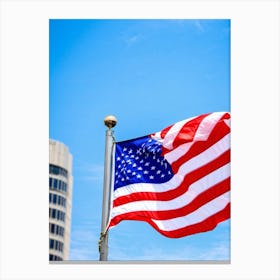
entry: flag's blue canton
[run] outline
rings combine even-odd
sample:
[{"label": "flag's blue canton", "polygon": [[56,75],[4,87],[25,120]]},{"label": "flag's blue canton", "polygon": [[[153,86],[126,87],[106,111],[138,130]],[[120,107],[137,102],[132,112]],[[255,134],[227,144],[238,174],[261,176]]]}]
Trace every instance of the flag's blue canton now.
[{"label": "flag's blue canton", "polygon": [[164,183],[172,178],[173,174],[170,164],[161,156],[162,146],[160,142],[152,139],[148,136],[137,138],[137,139],[116,143],[115,164],[115,179],[114,190],[125,185],[136,183]]}]

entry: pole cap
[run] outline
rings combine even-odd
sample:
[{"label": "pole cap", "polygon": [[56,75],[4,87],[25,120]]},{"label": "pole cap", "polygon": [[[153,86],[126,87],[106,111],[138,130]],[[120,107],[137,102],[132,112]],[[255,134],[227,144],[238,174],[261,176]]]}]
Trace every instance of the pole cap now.
[{"label": "pole cap", "polygon": [[116,117],[112,115],[109,115],[104,118],[104,122],[105,126],[106,126],[110,129],[114,127],[117,123],[117,121]]}]

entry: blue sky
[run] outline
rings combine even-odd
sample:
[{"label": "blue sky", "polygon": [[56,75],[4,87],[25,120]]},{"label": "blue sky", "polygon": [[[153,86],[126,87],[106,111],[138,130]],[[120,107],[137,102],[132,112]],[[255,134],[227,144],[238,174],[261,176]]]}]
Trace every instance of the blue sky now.
[{"label": "blue sky", "polygon": [[[98,243],[101,220],[105,139],[105,127],[102,121],[106,115],[112,114],[117,117],[118,123],[114,130],[117,141],[134,138],[156,132],[173,123],[199,114],[217,111],[230,111],[230,20],[50,20],[49,30],[50,40],[49,88],[50,92],[49,104],[50,138],[61,141],[68,146],[73,156],[73,173],[74,179],[70,260],[99,260]],[[213,231],[177,239],[170,239],[162,236],[146,223],[140,222],[124,221],[109,231],[109,260],[230,260],[230,221],[223,222]]]}]

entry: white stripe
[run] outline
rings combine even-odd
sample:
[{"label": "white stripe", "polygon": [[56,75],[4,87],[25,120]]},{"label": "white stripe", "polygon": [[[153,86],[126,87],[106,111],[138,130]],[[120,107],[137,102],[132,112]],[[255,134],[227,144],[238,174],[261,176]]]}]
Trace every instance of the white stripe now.
[{"label": "white stripe", "polygon": [[196,117],[192,117],[192,118],[187,119],[176,123],[171,127],[167,133],[164,138],[163,145],[164,147],[168,149],[172,149],[173,148],[173,144],[174,140],[178,134],[179,132],[185,124]]},{"label": "white stripe", "polygon": [[121,187],[114,191],[114,198],[116,198],[127,195],[132,193],[143,192],[161,192],[168,191],[174,189],[181,184],[183,180],[185,175],[202,166],[210,162],[215,159],[226,151],[230,149],[230,144],[229,140],[231,136],[228,134],[221,139],[215,144],[195,157],[194,157],[183,164],[179,169],[177,173],[168,182],[160,184],[142,183],[136,184],[132,184]]},{"label": "white stripe", "polygon": [[201,222],[211,216],[215,214],[224,209],[229,202],[230,200],[230,192],[228,192],[205,204],[201,207],[195,211],[183,217],[181,217],[165,220],[158,220],[152,219],[153,222],[158,226],[160,230],[169,231],[175,230],[188,226]]},{"label": "white stripe", "polygon": [[185,206],[194,200],[197,196],[218,183],[230,177],[230,164],[227,164],[204,177],[192,184],[187,192],[176,198],[168,201],[144,201],[146,200],[131,202],[118,206],[113,209],[111,217],[114,217],[121,214],[136,211],[165,211],[169,210],[178,209]]},{"label": "white stripe", "polygon": [[225,113],[226,112],[216,112],[209,115],[202,120],[196,132],[194,139],[197,140],[207,140],[209,135],[218,121],[222,118]]},{"label": "white stripe", "polygon": [[165,156],[171,165],[171,163],[172,163],[188,152],[192,145],[197,141],[206,141],[208,138],[213,129],[217,123],[225,113],[226,112],[220,112],[216,113],[213,113],[204,118],[200,124],[198,128],[194,137],[193,141],[181,145],[167,154]]}]

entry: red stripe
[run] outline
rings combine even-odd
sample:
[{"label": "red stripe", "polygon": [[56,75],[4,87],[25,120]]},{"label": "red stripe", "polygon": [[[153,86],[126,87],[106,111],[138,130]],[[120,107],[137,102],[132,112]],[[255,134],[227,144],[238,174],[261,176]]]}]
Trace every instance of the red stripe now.
[{"label": "red stripe", "polygon": [[193,141],[194,138],[198,128],[200,124],[203,120],[206,117],[211,114],[203,114],[205,115],[201,115],[196,118],[191,120],[184,125],[181,129],[178,134],[175,138],[173,142],[173,149],[174,149],[182,144]]},{"label": "red stripe", "polygon": [[[150,224],[152,227],[163,235],[167,237],[174,238],[178,238],[198,233],[207,231],[212,230],[221,222],[226,220],[230,218],[230,203],[228,203],[226,207],[222,210],[211,216],[201,222],[172,231],[165,231],[160,229],[150,218],[146,217],[136,217],[132,214],[131,216],[127,216],[126,220],[137,220],[144,221]],[[121,220],[117,221],[116,222],[113,218],[110,223],[110,227],[117,225]]]},{"label": "red stripe", "polygon": [[193,144],[186,154],[182,155],[179,159],[172,163],[172,168],[174,175],[176,172],[177,174],[179,167],[192,158],[198,155],[206,150],[215,144],[225,136],[230,133],[230,128],[223,122],[219,122],[212,131],[207,141],[198,141]]},{"label": "red stripe", "polygon": [[112,218],[112,222],[116,224],[122,220],[126,220],[131,218],[131,216],[139,218],[144,217],[149,217],[152,219],[161,220],[165,220],[185,216],[196,210],[205,204],[225,193],[230,190],[230,178],[228,178],[210,188],[204,192],[200,194],[192,201],[188,204],[183,207],[176,209],[167,210],[151,211],[135,211],[121,214]]},{"label": "red stripe", "polygon": [[164,138],[173,125],[171,125],[162,130],[160,134],[162,139]]},{"label": "red stripe", "polygon": [[[201,122],[206,116],[210,115],[211,114],[206,114],[199,116],[185,123],[184,125],[178,133],[174,138],[175,138],[173,141],[172,148],[170,149],[163,146],[162,147],[162,155],[163,155],[174,149],[182,144],[192,141],[199,126]],[[173,125],[162,130],[161,135],[162,140],[166,135]]]},{"label": "red stripe", "polygon": [[129,195],[123,196],[116,198],[113,202],[114,207],[131,202],[143,200],[152,200],[167,201],[175,198],[181,195],[187,191],[190,185],[208,174],[230,162],[230,149],[214,160],[203,166],[187,174],[184,179],[182,183],[175,189],[164,192],[157,193],[153,192],[145,192],[133,193]]}]

